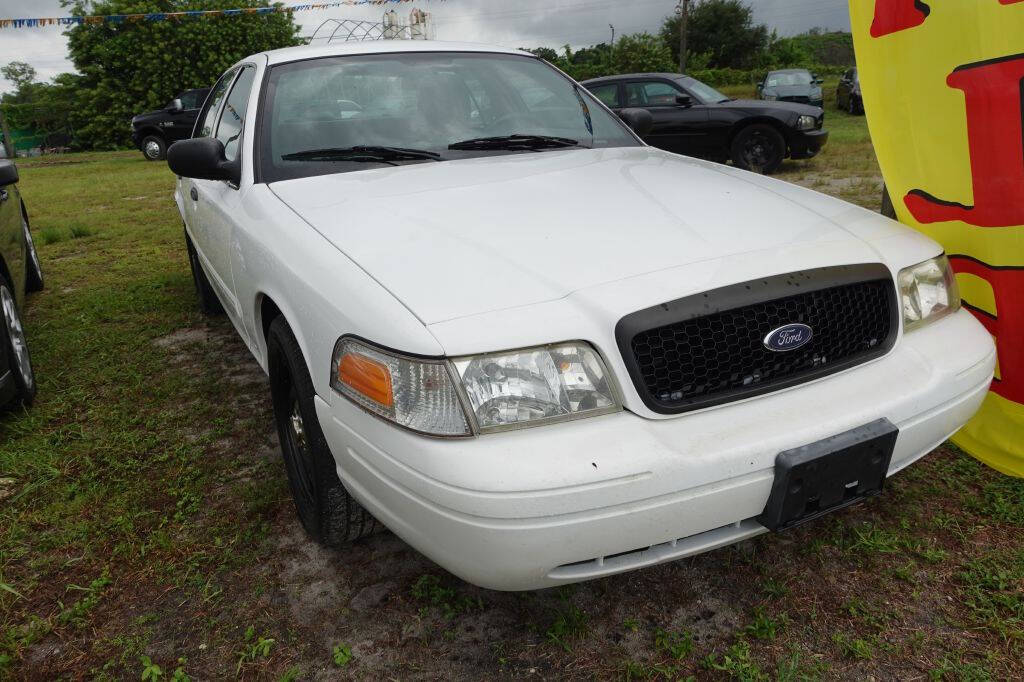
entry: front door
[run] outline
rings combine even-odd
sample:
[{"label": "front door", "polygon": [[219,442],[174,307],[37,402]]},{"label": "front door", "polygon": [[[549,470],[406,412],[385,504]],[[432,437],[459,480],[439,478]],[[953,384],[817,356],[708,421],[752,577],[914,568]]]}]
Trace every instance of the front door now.
[{"label": "front door", "polygon": [[706,152],[708,145],[708,113],[705,106],[695,99],[691,99],[690,104],[678,103],[677,98],[686,94],[681,88],[667,81],[658,80],[628,81],[624,89],[624,106],[645,108],[651,113],[653,120],[652,129],[646,140],[649,144],[673,152],[698,156]]}]

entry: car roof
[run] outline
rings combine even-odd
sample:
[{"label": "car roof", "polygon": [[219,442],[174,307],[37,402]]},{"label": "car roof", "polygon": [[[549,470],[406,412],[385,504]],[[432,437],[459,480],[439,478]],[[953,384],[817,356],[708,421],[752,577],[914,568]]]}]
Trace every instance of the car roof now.
[{"label": "car roof", "polygon": [[534,57],[530,53],[520,50],[484,44],[459,42],[409,40],[381,40],[379,41],[349,41],[284,48],[260,53],[266,57],[270,65],[324,57],[373,54],[422,52],[468,52],[514,54]]},{"label": "car roof", "polygon": [[661,78],[673,80],[688,77],[684,74],[665,72],[648,72],[644,73],[619,74],[594,78],[583,81],[580,81],[584,84],[602,82],[607,82],[639,78]]}]

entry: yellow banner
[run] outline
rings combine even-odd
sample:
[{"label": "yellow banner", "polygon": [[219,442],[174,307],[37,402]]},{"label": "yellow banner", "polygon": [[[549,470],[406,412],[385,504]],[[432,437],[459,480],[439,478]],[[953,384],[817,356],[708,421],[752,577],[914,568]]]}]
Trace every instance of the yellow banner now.
[{"label": "yellow banner", "polygon": [[850,0],[850,11],[862,98],[876,154],[899,220],[942,242],[956,272],[965,304],[994,337],[999,355],[995,381],[978,415],[952,439],[972,455],[1004,473],[1024,477],[1024,0]]}]

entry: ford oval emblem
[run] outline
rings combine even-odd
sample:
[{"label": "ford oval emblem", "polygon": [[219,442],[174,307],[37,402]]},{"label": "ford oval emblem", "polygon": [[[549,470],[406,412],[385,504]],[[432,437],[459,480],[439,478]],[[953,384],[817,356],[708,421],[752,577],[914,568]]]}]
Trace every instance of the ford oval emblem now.
[{"label": "ford oval emblem", "polygon": [[776,328],[768,333],[763,340],[764,347],[771,351],[780,352],[793,350],[802,347],[810,341],[813,335],[811,327],[801,323],[792,323]]}]

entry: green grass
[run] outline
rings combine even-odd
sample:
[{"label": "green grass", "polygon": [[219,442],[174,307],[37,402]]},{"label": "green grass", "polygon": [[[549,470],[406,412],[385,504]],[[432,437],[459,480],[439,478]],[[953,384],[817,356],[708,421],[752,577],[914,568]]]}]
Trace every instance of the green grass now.
[{"label": "green grass", "polygon": [[[948,445],[887,482],[885,495],[778,536],[763,536],[751,544],[558,591],[506,594],[483,591],[444,573],[393,537],[372,538],[340,552],[325,552],[302,540],[274,444],[265,381],[226,320],[198,315],[169,170],[132,152],[70,155],[21,163],[22,185],[46,276],[46,290],[29,297],[25,319],[40,388],[37,405],[0,416],[0,479],[4,479],[0,504],[0,679],[136,679],[148,671],[149,679],[305,679],[327,670],[362,679],[545,677],[656,679],[777,679],[860,678],[1007,679],[1019,677],[1024,649],[1024,481],[1001,476]],[[829,109],[825,122],[833,139],[813,161],[786,162],[780,177],[876,207],[878,175],[863,119]],[[382,583],[385,596],[369,607],[357,605],[356,595]]]}]

